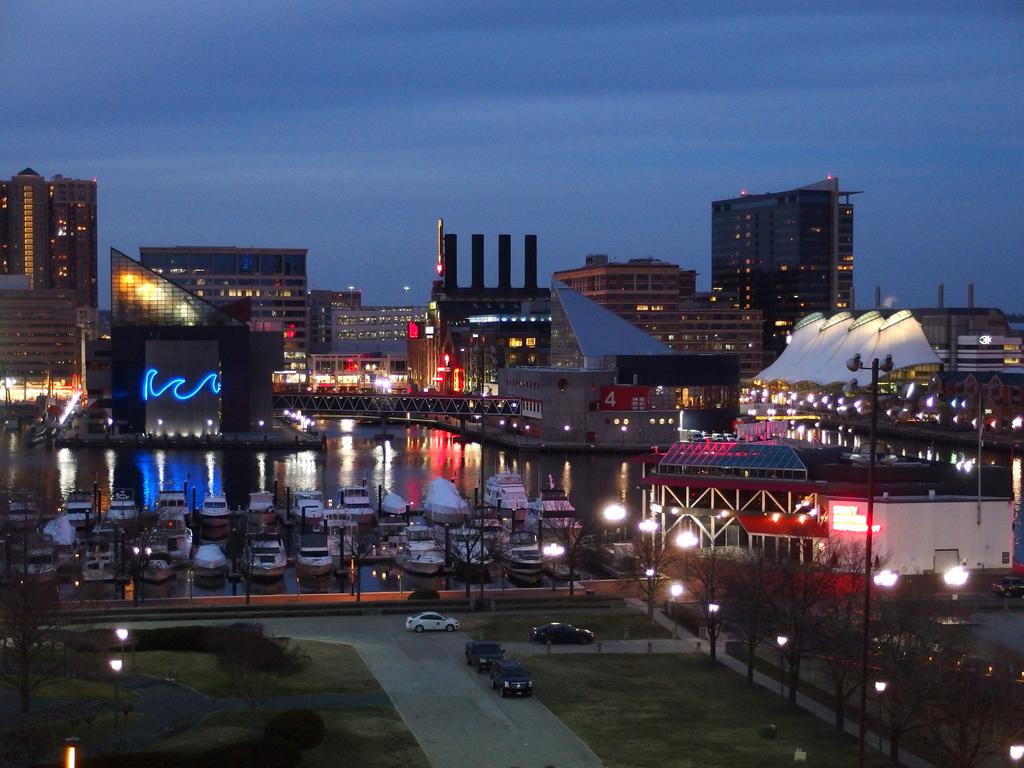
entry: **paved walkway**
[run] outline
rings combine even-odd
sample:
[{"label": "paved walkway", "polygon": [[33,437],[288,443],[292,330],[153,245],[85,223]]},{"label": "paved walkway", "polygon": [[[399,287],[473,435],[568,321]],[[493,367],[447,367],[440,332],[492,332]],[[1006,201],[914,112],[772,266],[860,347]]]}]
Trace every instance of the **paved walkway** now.
[{"label": "paved walkway", "polygon": [[[835,719],[835,711],[797,691],[797,705],[834,727]],[[746,677],[747,666],[744,662],[726,654],[724,650],[726,641],[730,638],[724,632],[718,637],[716,661]],[[929,763],[901,749],[899,755],[899,764],[908,768],[936,768]],[[754,683],[775,693],[779,692],[779,681],[755,670],[754,675]],[[685,641],[690,650],[710,655],[710,649],[707,642],[702,642],[686,633],[687,637]],[[859,737],[859,723],[848,716],[845,721],[845,731],[854,737]],[[670,630],[674,627],[672,620],[660,611],[655,611],[655,621]],[[876,749],[880,743],[878,734],[868,730],[866,740],[869,749]],[[640,599],[627,598],[626,603],[642,610],[646,610],[644,603]],[[887,756],[889,745],[888,739],[883,739],[881,743]]]}]

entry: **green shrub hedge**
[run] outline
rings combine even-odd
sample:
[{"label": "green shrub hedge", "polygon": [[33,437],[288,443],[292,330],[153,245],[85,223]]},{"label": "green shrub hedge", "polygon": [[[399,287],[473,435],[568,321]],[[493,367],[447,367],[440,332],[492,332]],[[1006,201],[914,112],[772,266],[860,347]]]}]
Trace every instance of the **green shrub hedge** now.
[{"label": "green shrub hedge", "polygon": [[268,738],[277,738],[292,741],[304,750],[310,749],[322,742],[325,734],[325,724],[320,715],[310,709],[292,709],[278,713],[269,719],[264,728],[264,736]]}]

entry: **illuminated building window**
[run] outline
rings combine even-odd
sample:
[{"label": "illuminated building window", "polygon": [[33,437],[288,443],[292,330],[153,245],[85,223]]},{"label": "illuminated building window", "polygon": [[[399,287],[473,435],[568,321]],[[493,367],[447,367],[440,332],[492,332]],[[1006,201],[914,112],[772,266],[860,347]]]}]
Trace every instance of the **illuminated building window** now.
[{"label": "illuminated building window", "polygon": [[532,337],[528,337],[525,341],[527,347],[535,347],[536,345],[536,338]]}]

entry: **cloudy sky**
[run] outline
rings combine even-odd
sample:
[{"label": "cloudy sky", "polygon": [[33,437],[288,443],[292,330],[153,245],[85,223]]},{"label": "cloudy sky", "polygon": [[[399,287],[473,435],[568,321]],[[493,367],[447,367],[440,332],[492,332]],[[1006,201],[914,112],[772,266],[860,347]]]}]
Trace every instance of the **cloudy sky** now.
[{"label": "cloudy sky", "polygon": [[139,245],[200,244],[308,247],[313,287],[361,286],[369,304],[402,301],[404,284],[423,302],[431,281],[436,217],[462,236],[487,232],[491,274],[498,232],[538,234],[542,274],[581,262],[587,252],[666,258],[697,269],[706,288],[710,275],[710,201],[739,193],[772,191],[838,175],[844,188],[856,189],[855,273],[859,304],[870,302],[876,284],[897,304],[932,304],[937,281],[945,281],[947,301],[964,301],[966,281],[976,281],[978,302],[1024,311],[1020,185],[1024,161],[1024,4],[1014,1],[985,3],[849,3],[812,13],[813,3],[496,2],[185,2],[0,0],[0,176],[24,169],[99,179],[101,265],[111,245],[134,255]]}]

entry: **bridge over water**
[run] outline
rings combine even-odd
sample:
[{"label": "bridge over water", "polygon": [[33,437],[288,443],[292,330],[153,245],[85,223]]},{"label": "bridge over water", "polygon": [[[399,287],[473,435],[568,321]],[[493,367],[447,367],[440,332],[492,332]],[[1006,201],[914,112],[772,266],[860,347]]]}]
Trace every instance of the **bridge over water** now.
[{"label": "bridge over water", "polygon": [[358,418],[362,417],[380,419],[407,418],[421,418],[435,416],[469,417],[476,416],[514,416],[520,414],[521,402],[516,398],[433,395],[373,395],[351,394],[295,394],[277,393],[273,395],[274,411],[300,411],[307,416],[338,416]]}]

